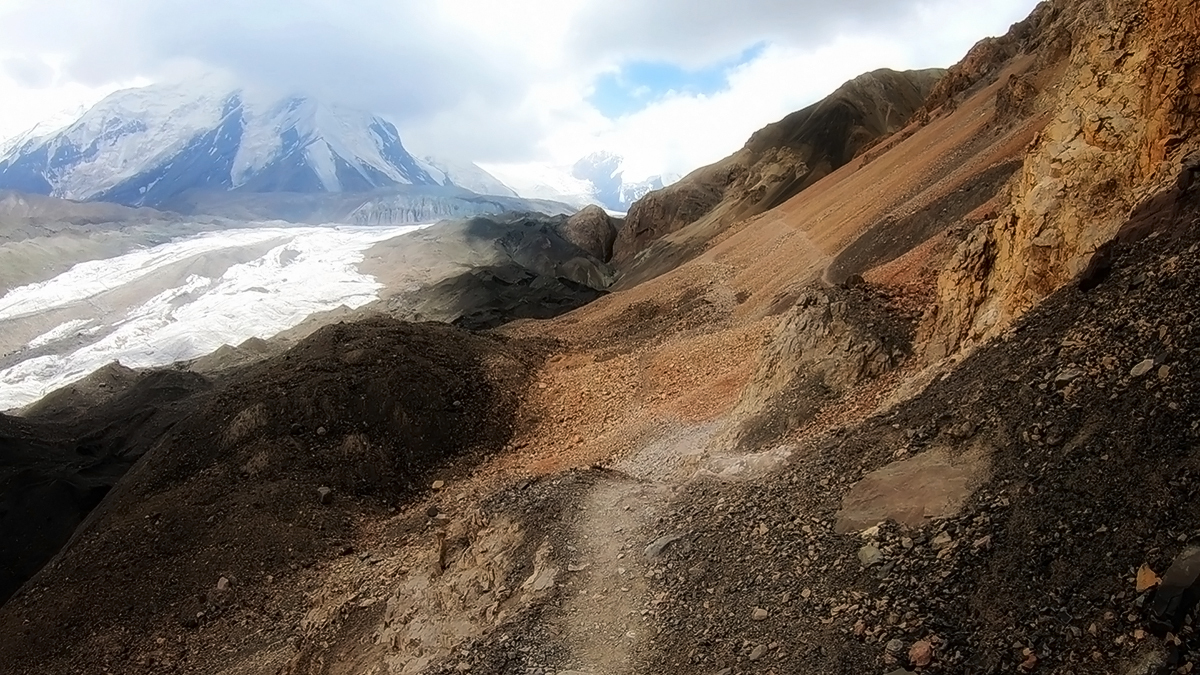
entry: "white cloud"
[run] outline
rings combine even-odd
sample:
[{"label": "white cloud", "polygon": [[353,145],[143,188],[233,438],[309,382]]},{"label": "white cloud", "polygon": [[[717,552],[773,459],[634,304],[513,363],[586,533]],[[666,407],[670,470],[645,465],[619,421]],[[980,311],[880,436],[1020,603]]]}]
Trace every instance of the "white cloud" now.
[{"label": "white cloud", "polygon": [[[92,100],[136,78],[159,80],[205,68],[225,71],[244,81],[307,92],[388,114],[398,121],[407,143],[419,150],[496,163],[535,161],[567,164],[590,151],[606,149],[628,156],[630,178],[659,171],[684,172],[734,151],[757,128],[818,99],[859,73],[876,68],[946,66],[957,60],[975,40],[1004,30],[1031,10],[1035,0],[985,0],[967,4],[941,0],[852,0],[841,3],[812,0],[665,0],[650,3],[631,0],[443,0],[433,4],[389,0],[198,1],[116,0],[95,4],[66,0],[9,0],[0,6],[0,65],[0,97],[10,104],[0,108],[0,137],[30,126],[46,114],[82,100]],[[712,65],[764,42],[770,44],[754,60],[730,71],[726,89],[706,94],[650,92],[644,109],[615,119],[606,117],[587,102],[597,77],[635,59],[660,59],[687,67]]]}]

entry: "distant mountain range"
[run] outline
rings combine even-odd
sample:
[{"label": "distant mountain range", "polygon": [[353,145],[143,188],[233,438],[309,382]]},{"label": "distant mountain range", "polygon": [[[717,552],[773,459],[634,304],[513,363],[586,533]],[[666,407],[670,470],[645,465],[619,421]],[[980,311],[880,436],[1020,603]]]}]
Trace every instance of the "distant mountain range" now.
[{"label": "distant mountain range", "polygon": [[133,206],[165,206],[188,190],[237,190],[251,192],[351,192],[397,185],[444,185],[445,173],[434,174],[405,150],[395,126],[384,118],[298,96],[272,100],[241,89],[230,90],[206,86],[158,85],[115,92],[68,125],[49,134],[28,133],[0,159],[0,188],[81,200],[107,201]]},{"label": "distant mountain range", "polygon": [[613,212],[626,212],[632,204],[650,191],[660,189],[679,180],[680,176],[672,174],[654,175],[639,181],[625,182],[624,158],[616,154],[600,151],[583,157],[570,166],[528,165],[489,165],[489,170],[523,197],[553,200],[579,207],[595,204]]},{"label": "distant mountain range", "polygon": [[643,194],[677,180],[678,176],[654,176],[638,182],[625,182],[622,157],[606,152],[593,153],[567,168],[536,165],[508,166],[497,176],[475,164],[433,156],[416,157],[405,148],[396,125],[385,117],[304,96],[274,97],[210,79],[185,84],[157,85],[115,92],[91,108],[68,111],[0,143],[0,188],[79,201],[96,201],[188,211],[203,203],[226,202],[201,196],[222,193],[263,194],[303,194],[376,193],[394,188],[409,196],[416,188],[424,197],[440,194],[438,188],[453,188],[481,195],[561,202],[577,208],[592,204],[622,213]]}]

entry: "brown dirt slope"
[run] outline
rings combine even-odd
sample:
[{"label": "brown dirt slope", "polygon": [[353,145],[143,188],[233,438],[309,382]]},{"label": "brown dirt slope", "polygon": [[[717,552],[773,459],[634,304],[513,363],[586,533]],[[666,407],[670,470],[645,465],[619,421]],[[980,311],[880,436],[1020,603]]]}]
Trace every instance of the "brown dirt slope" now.
[{"label": "brown dirt slope", "polygon": [[855,78],[818,103],[791,114],[755,133],[741,150],[718,163],[698,169],[674,185],[648,194],[632,206],[613,246],[613,261],[632,280],[643,280],[669,269],[658,256],[638,256],[663,236],[703,218],[716,229],[773,208],[852,159],[863,148],[880,137],[902,129],[944,71],[932,70],[899,72],[881,69]]}]

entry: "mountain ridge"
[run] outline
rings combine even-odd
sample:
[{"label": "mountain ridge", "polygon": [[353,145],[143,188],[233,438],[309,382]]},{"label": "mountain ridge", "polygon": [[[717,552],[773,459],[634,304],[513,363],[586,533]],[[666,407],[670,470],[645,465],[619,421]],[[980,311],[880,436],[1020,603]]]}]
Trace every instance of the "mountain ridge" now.
[{"label": "mountain ridge", "polygon": [[415,157],[405,148],[395,124],[386,118],[300,95],[274,97],[237,87],[220,86],[210,78],[187,84],[161,84],[115,92],[62,127],[44,134],[36,128],[11,140],[0,160],[0,188],[77,200],[108,201],[129,206],[165,206],[187,191],[206,190],[265,193],[274,192],[322,193],[359,192],[402,185],[453,186],[495,192],[504,197],[516,194],[474,164]]}]

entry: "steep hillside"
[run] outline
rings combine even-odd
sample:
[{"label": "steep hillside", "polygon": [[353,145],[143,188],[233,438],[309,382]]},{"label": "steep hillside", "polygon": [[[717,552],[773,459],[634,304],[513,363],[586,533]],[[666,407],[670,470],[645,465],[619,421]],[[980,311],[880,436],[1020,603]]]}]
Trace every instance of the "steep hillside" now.
[{"label": "steep hillside", "polygon": [[1114,236],[1132,208],[1178,178],[1181,158],[1200,147],[1196,135],[1200,122],[1200,58],[1192,48],[1200,38],[1199,3],[1164,1],[1116,5],[1080,1],[1062,6],[1061,14],[1090,16],[1089,21],[1070,21],[1061,16],[1052,26],[1055,39],[1038,43],[1036,57],[1041,60],[1061,53],[1065,42],[1075,45],[1059,82],[1051,116],[1026,153],[1022,171],[993,218],[976,225],[938,280],[938,300],[924,327],[934,356],[966,348],[1005,329],[1009,323],[1085,268],[1095,251]]},{"label": "steep hillside", "polygon": [[614,263],[626,269],[628,277],[634,280],[649,278],[679,262],[703,246],[703,236],[692,243],[691,251],[668,256],[660,252],[638,261],[638,255],[659,239],[699,220],[710,238],[735,221],[748,218],[773,208],[846,163],[873,141],[904,127],[944,72],[939,70],[898,72],[880,69],[851,80],[828,97],[755,133],[742,150],[718,163],[698,169],[670,187],[650,193],[632,206],[614,247]]},{"label": "steep hillside", "polygon": [[1179,674],[1200,668],[1196,560],[1200,342],[1200,178],[1196,161],[1200,12],[1196,0],[1051,0],[1004,36],[981,42],[928,99],[912,94],[908,115],[861,117],[873,133],[810,134],[803,121],[761,133],[736,158],[641,201],[679,217],[660,233],[624,224],[613,248],[628,285],[551,320],[515,322],[485,334],[380,319],[329,326],[289,353],[226,373],[210,393],[189,400],[196,414],[166,431],[58,556],[0,608],[0,668],[14,672],[379,673],[889,673]]}]

